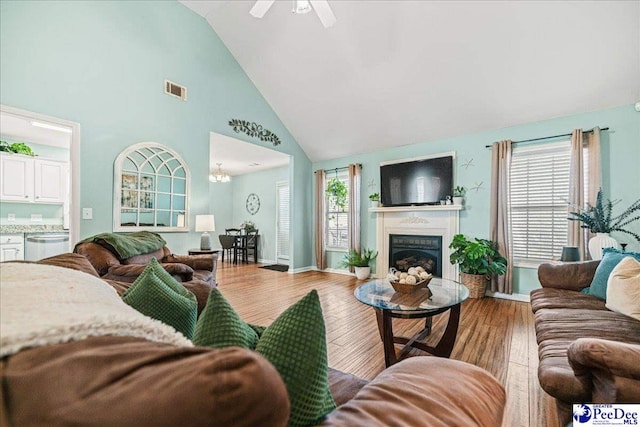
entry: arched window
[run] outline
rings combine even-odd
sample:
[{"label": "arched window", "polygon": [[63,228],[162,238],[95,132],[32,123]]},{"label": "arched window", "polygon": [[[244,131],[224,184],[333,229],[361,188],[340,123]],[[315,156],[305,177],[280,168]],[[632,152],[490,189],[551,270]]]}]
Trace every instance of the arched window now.
[{"label": "arched window", "polygon": [[128,231],[145,230],[166,232],[171,231],[188,231],[190,174],[188,167],[181,157],[175,151],[156,143],[146,142],[133,145],[121,152],[114,163],[114,231]]}]

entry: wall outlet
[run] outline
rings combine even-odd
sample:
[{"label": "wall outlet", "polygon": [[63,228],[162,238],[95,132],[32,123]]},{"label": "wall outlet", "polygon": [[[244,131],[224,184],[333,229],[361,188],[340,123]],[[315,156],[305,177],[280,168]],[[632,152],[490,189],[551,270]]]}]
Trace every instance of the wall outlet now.
[{"label": "wall outlet", "polygon": [[43,218],[44,217],[40,214],[31,214],[31,221],[34,222],[42,222]]},{"label": "wall outlet", "polygon": [[93,217],[93,212],[92,208],[83,208],[82,211],[82,219],[85,220],[91,220]]},{"label": "wall outlet", "polygon": [[11,213],[7,215],[7,221],[10,222],[15,222],[16,220],[16,214]]}]

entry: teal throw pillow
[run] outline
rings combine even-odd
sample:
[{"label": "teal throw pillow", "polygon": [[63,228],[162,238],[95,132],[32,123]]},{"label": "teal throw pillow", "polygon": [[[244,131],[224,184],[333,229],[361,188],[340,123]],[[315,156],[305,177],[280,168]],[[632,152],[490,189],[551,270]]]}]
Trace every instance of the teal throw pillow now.
[{"label": "teal throw pillow", "polygon": [[249,349],[255,349],[258,341],[258,334],[251,326],[244,322],[218,290],[214,289],[210,292],[205,308],[198,319],[193,340],[195,345],[219,348],[237,346]]},{"label": "teal throw pillow", "polygon": [[607,289],[607,285],[610,274],[620,261],[626,257],[631,256],[640,262],[640,253],[636,252],[626,252],[613,248],[605,248],[603,251],[603,256],[597,268],[589,288],[584,288],[583,292],[594,296],[602,300],[606,300]]},{"label": "teal throw pillow", "polygon": [[171,326],[187,338],[192,339],[195,331],[197,316],[197,301],[195,295],[178,282],[160,265],[156,259],[152,258],[142,273],[122,296],[123,301],[141,313]]},{"label": "teal throw pillow", "polygon": [[[318,295],[315,289],[282,313],[271,325],[266,328],[245,323],[222,296],[218,291],[212,291],[207,304],[199,319],[194,340],[194,344],[215,347],[235,345],[254,350],[261,354],[275,366],[287,388],[291,407],[289,426],[309,426],[318,424],[326,415],[336,408],[328,385],[328,369],[325,327]],[[250,345],[255,334],[257,342],[254,346]],[[225,328],[231,328],[227,331],[219,331]]]}]

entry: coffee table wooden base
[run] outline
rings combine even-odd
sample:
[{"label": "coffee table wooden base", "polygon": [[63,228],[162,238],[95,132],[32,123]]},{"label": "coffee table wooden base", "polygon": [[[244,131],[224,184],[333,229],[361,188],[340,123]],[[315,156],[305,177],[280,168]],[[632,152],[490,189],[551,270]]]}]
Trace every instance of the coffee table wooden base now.
[{"label": "coffee table wooden base", "polygon": [[[414,348],[424,351],[436,356],[448,358],[451,354],[456,339],[460,315],[460,303],[453,306],[434,311],[414,312],[401,312],[374,308],[376,314],[379,330],[384,348],[386,368],[405,358],[410,350]],[[393,336],[392,318],[425,318],[425,328],[410,338],[399,336]],[[450,310],[449,319],[443,335],[435,347],[419,342],[431,333],[431,325],[432,317],[445,311]],[[395,348],[395,344],[399,344],[404,345],[399,355],[396,355]]]}]

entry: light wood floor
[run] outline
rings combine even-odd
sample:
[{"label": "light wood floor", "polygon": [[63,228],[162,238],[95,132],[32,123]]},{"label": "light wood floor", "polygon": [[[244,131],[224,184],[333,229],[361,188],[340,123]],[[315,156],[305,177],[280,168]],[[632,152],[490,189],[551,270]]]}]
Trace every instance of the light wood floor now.
[{"label": "light wood floor", "polygon": [[[384,369],[384,355],[373,309],[355,300],[353,290],[361,283],[351,276],[319,272],[291,274],[258,268],[256,264],[238,265],[218,263],[218,275],[219,289],[246,322],[268,325],[283,311],[313,289],[319,292],[326,325],[329,366],[370,380]],[[460,328],[451,358],[474,364],[491,372],[505,387],[507,394],[507,403],[503,427],[557,427],[554,402],[540,387],[537,378],[538,361],[532,313],[528,303],[488,298],[467,300],[462,304]],[[400,335],[411,335],[423,325],[423,320],[394,319],[394,332]],[[432,338],[437,341],[446,323],[448,312],[434,317]],[[412,354],[424,354],[415,349]]]}]

